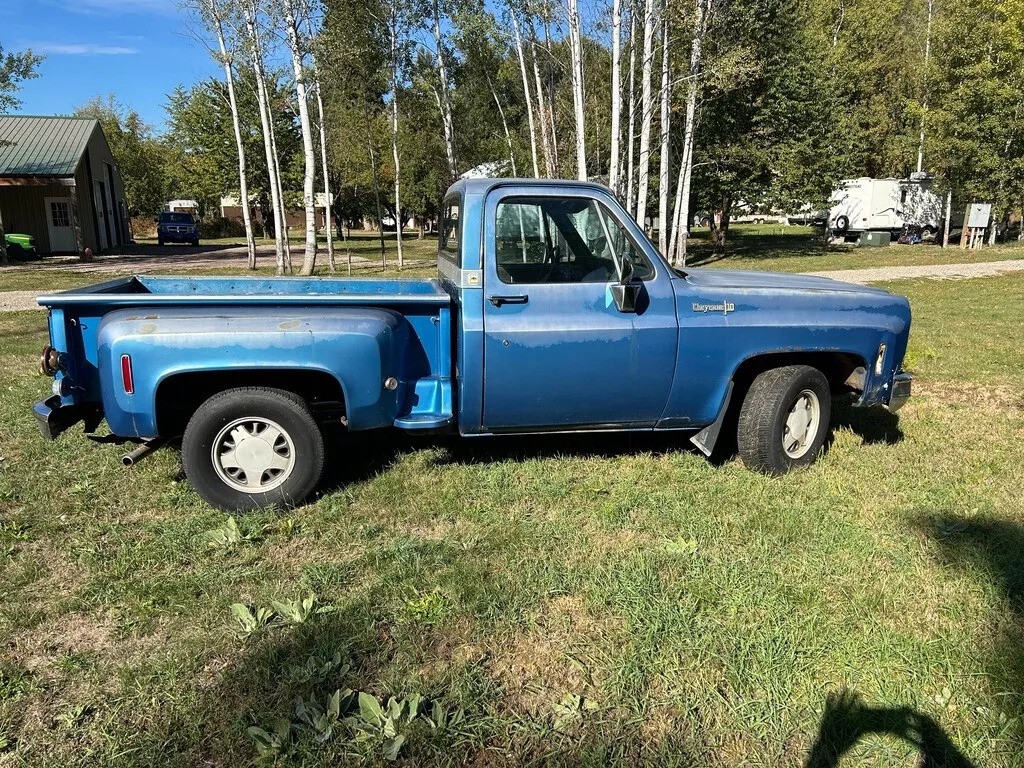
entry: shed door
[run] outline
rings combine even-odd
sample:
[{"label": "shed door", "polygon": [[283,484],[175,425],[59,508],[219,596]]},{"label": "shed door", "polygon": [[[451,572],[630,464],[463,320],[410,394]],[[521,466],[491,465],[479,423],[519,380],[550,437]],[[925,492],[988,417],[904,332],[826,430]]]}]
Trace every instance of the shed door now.
[{"label": "shed door", "polygon": [[71,199],[47,197],[44,201],[46,206],[47,224],[51,252],[73,252],[77,250],[74,229],[71,214]]}]

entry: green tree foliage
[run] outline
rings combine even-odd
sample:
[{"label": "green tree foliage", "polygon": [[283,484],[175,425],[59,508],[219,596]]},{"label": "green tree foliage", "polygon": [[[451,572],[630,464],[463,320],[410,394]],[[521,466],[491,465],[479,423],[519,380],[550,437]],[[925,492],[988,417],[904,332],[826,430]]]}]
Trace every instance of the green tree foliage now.
[{"label": "green tree foliage", "polygon": [[[215,208],[223,195],[239,196],[238,161],[226,83],[215,77],[186,89],[178,87],[170,96],[167,104],[168,126],[164,139],[175,160],[169,171],[169,183],[175,195],[199,201],[204,208]],[[286,206],[301,205],[302,171],[301,142],[294,105],[289,87],[271,73],[268,79],[271,113],[282,171]],[[246,68],[236,74],[236,95],[246,159],[250,195],[260,201],[264,222],[272,220],[269,199],[269,183],[255,88],[255,75]]]},{"label": "green tree foliage", "polygon": [[75,116],[92,118],[99,121],[118,167],[125,189],[126,201],[132,215],[152,215],[162,210],[170,191],[168,184],[168,168],[173,165],[167,147],[153,136],[151,127],[143,121],[137,112],[117,102],[112,94],[104,98],[97,97],[76,108],[74,112]]},{"label": "green tree foliage", "polygon": [[3,45],[0,45],[0,112],[15,109],[21,105],[15,94],[19,89],[22,81],[38,77],[38,66],[41,62],[43,57],[33,54],[31,50],[20,52],[10,52],[4,53]]}]

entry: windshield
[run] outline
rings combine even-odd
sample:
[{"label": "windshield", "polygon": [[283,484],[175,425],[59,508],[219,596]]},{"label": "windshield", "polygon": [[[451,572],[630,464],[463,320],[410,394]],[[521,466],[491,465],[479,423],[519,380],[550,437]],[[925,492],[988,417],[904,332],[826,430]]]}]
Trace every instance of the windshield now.
[{"label": "windshield", "polygon": [[192,224],[193,220],[191,215],[187,213],[173,212],[166,212],[161,214],[160,219],[160,223],[171,224]]}]

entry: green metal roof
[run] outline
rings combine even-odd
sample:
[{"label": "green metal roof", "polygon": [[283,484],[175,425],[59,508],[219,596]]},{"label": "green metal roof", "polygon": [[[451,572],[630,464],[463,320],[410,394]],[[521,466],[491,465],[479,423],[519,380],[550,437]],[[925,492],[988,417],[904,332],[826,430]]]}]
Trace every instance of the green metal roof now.
[{"label": "green metal roof", "polygon": [[21,116],[0,115],[0,176],[46,176],[69,177],[74,175],[97,121],[90,118]]}]

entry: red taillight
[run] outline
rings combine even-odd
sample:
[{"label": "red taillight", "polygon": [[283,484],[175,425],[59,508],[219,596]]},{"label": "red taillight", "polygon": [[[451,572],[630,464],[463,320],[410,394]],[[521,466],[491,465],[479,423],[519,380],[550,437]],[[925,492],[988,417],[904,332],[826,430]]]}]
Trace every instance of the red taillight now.
[{"label": "red taillight", "polygon": [[125,394],[133,394],[134,390],[134,386],[131,360],[129,355],[121,355],[121,369],[123,386]]}]

